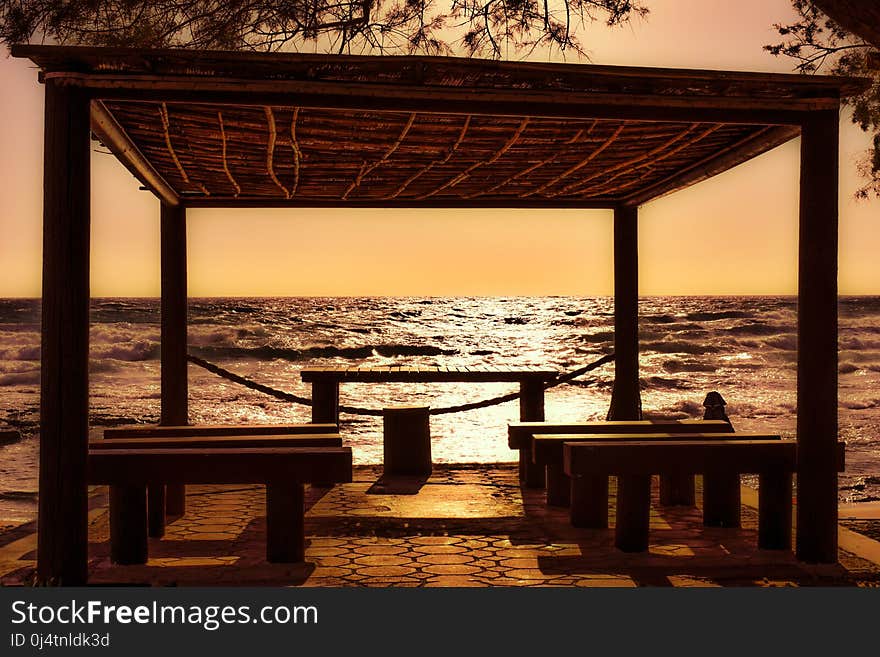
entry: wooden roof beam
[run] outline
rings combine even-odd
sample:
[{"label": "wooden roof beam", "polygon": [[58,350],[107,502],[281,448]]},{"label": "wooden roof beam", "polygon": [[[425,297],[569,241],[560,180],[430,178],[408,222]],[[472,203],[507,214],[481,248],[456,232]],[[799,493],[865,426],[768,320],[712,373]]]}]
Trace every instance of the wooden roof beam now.
[{"label": "wooden roof beam", "polygon": [[126,100],[252,107],[296,105],[303,108],[312,108],[415,112],[422,114],[460,114],[546,118],[595,119],[721,123],[764,125],[800,125],[808,112],[836,107],[840,101],[836,98],[788,99],[757,99],[734,97],[661,97],[656,95],[571,93],[563,94],[544,91],[449,88],[438,89],[415,86],[335,82],[277,81],[269,83],[261,81],[187,77],[171,79],[146,76],[129,76],[68,73],[46,73],[46,79],[54,79],[57,83],[89,87],[95,97],[107,100]]},{"label": "wooden roof beam", "polygon": [[184,197],[180,200],[187,208],[345,208],[422,209],[426,208],[459,209],[489,208],[498,209],[612,209],[620,204],[618,200],[611,198],[603,198],[580,200],[533,198],[525,199],[482,199],[439,199],[433,198],[420,201],[409,197],[395,199],[391,202],[383,198],[368,200],[348,200],[332,199],[322,200],[295,198],[290,199],[261,197],[224,197],[213,195],[209,197]]},{"label": "wooden roof beam", "polygon": [[145,157],[133,142],[125,131],[100,100],[92,100],[90,124],[91,130],[95,135],[139,181],[165,204],[172,207],[180,206],[181,200],[177,193]]}]

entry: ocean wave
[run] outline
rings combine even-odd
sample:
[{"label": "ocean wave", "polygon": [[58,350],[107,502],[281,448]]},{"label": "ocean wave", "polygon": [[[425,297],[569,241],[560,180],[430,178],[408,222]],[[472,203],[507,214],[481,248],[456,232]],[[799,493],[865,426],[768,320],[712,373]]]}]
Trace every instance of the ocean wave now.
[{"label": "ocean wave", "polygon": [[208,359],[212,357],[264,359],[276,359],[293,361],[317,358],[331,358],[364,359],[376,356],[385,358],[398,357],[456,355],[460,352],[455,349],[443,349],[439,347],[427,345],[382,344],[354,347],[316,346],[299,349],[273,346],[268,345],[250,348],[242,347],[210,346],[192,347],[191,351],[197,355]]},{"label": "ocean wave", "polygon": [[735,335],[752,336],[769,336],[778,334],[784,331],[785,328],[760,322],[751,323],[733,326],[726,329],[725,331]]},{"label": "ocean wave", "polygon": [[870,400],[855,400],[851,401],[845,400],[840,402],[840,406],[852,410],[865,410],[877,408],[880,408],[880,398],[876,399]]},{"label": "ocean wave", "polygon": [[838,372],[841,374],[848,374],[856,372],[860,370],[861,368],[853,363],[849,362],[841,362],[838,367]]},{"label": "ocean wave", "polygon": [[669,359],[665,361],[661,364],[662,368],[668,373],[693,372],[713,372],[717,371],[717,367],[713,364],[690,360]]},{"label": "ocean wave", "polygon": [[796,334],[785,334],[769,339],[763,341],[763,345],[786,351],[797,351],[798,341]]},{"label": "ocean wave", "polygon": [[754,313],[747,311],[702,311],[698,312],[693,312],[685,314],[685,318],[692,321],[715,321],[729,319],[737,319],[750,318],[754,317]]},{"label": "ocean wave", "polygon": [[0,387],[22,385],[40,384],[40,369],[35,369],[21,372],[13,372],[0,375]]},{"label": "ocean wave", "polygon": [[658,376],[651,376],[640,379],[640,385],[642,389],[686,389],[691,387],[687,382],[677,379],[671,379]]},{"label": "ocean wave", "polygon": [[95,359],[109,359],[132,362],[159,359],[160,349],[158,343],[146,340],[138,340],[136,341],[107,345],[101,345],[93,346],[90,350],[90,358]]},{"label": "ocean wave", "polygon": [[719,348],[711,345],[689,342],[681,340],[665,340],[661,341],[650,341],[642,344],[643,351],[653,351],[659,353],[681,353],[695,355],[709,354],[718,352]]},{"label": "ocean wave", "polygon": [[41,357],[41,350],[40,345],[28,345],[15,348],[9,348],[0,350],[0,361],[39,361]]},{"label": "ocean wave", "polygon": [[880,350],[880,340],[872,339],[866,339],[858,337],[848,337],[844,338],[840,338],[838,341],[839,348],[843,350],[863,351],[870,350]]}]

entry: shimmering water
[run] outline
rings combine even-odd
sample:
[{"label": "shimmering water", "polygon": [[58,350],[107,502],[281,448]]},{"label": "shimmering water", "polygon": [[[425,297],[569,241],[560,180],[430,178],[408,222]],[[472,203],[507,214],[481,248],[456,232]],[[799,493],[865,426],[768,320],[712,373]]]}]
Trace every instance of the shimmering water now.
[{"label": "shimmering water", "polygon": [[[299,370],[306,366],[370,364],[549,366],[564,371],[584,365],[613,350],[613,316],[610,298],[536,297],[532,298],[291,298],[190,300],[190,352],[267,385],[308,396],[311,391],[300,381]],[[640,300],[643,391],[643,406],[648,418],[701,417],[704,393],[718,389],[728,402],[728,412],[737,429],[774,431],[793,438],[795,427],[796,302],[784,297],[651,297]],[[102,299],[93,301],[91,340],[91,409],[93,426],[156,421],[159,413],[159,302],[151,299]],[[880,499],[880,297],[847,297],[840,300],[840,436],[849,443],[847,475],[841,478],[841,499],[849,501]],[[31,517],[35,500],[39,387],[39,304],[31,300],[0,300],[0,423],[21,427],[27,438],[17,444],[0,448],[0,519]],[[190,370],[191,421],[209,423],[309,421],[309,410],[242,388],[191,365]],[[491,408],[432,418],[433,455],[436,461],[510,461],[515,455],[507,448],[505,424],[519,416],[515,402]],[[377,408],[390,404],[417,403],[442,408],[516,390],[511,384],[344,384],[341,390],[342,403]],[[579,383],[548,391],[545,410],[549,420],[582,420],[603,418],[608,405],[614,366],[605,366]],[[381,418],[343,416],[343,433],[358,462],[381,461]]]}]

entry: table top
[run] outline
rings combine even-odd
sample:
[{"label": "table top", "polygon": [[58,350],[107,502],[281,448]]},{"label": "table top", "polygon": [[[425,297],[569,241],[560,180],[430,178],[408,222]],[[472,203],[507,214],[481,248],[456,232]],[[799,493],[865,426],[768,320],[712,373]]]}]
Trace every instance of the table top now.
[{"label": "table top", "polygon": [[306,382],[367,382],[382,383],[405,382],[502,382],[549,381],[557,377],[559,371],[533,366],[502,367],[482,366],[356,366],[352,367],[329,367],[307,368],[301,371],[302,380]]}]

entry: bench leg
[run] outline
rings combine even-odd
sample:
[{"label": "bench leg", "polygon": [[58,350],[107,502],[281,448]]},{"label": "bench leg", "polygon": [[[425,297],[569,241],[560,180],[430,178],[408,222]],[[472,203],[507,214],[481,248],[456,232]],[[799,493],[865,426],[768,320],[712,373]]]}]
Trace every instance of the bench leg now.
[{"label": "bench leg", "polygon": [[147,490],[148,502],[148,536],[158,538],[163,537],[165,533],[166,517],[166,489],[164,485],[150,485]]},{"label": "bench leg", "polygon": [[546,471],[546,488],[547,490],[546,501],[548,505],[555,506],[566,507],[570,505],[571,495],[571,480],[565,472],[562,464],[552,464],[547,466]]},{"label": "bench leg", "polygon": [[267,526],[266,561],[277,563],[292,563],[304,561],[305,554],[304,520],[304,485],[298,482],[272,482],[267,485],[266,492]]},{"label": "bench leg", "polygon": [[717,527],[736,528],[740,527],[741,496],[740,483],[740,477],[738,473],[723,473],[716,472],[704,474],[703,483],[703,520],[705,526]]},{"label": "bench leg", "polygon": [[111,486],[109,498],[111,561],[117,564],[143,564],[147,562],[148,556],[147,523],[147,495],[145,486]]},{"label": "bench leg", "polygon": [[546,479],[545,466],[535,464],[531,458],[531,450],[527,449],[520,449],[520,476],[522,484],[527,488],[542,489],[546,486]]},{"label": "bench leg", "polygon": [[693,474],[677,474],[673,475],[660,475],[660,504],[664,506],[695,506],[695,480]]},{"label": "bench leg", "polygon": [[604,529],[608,527],[608,493],[609,489],[607,476],[599,476],[592,475],[571,477],[570,508],[570,520],[572,526],[580,528],[591,528]]},{"label": "bench leg", "polygon": [[790,472],[779,471],[759,474],[759,518],[758,545],[759,549],[784,550],[791,550],[792,528],[792,476]]},{"label": "bench leg", "polygon": [[623,552],[642,552],[647,551],[649,543],[650,504],[652,475],[627,475],[618,477],[617,503],[615,534],[615,546]]}]

